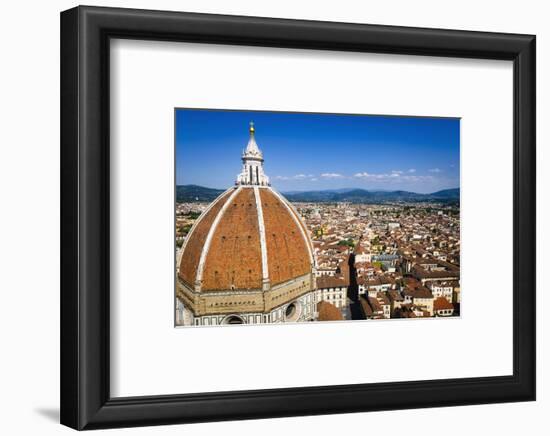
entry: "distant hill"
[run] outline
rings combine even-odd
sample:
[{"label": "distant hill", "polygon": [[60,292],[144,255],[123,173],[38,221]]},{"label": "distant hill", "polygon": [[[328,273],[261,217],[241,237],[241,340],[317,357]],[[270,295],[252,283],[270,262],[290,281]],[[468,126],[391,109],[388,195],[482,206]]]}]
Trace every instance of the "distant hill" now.
[{"label": "distant hill", "polygon": [[[459,201],[460,197],[460,192],[459,188],[449,189],[443,190],[428,194],[423,194],[399,190],[393,191],[354,189],[349,189],[327,190],[296,192],[298,191],[282,192],[288,200],[296,202],[345,202],[374,204],[378,203],[399,202],[445,202],[454,203]],[[176,187],[176,196],[178,202],[188,202],[197,201],[208,202],[213,200],[221,194],[224,190],[208,188],[196,185],[180,185]]]},{"label": "distant hill", "polygon": [[455,188],[453,189],[449,189],[438,191],[429,195],[433,196],[431,197],[437,198],[452,199],[459,200],[460,198],[460,192],[459,188]]},{"label": "distant hill", "polygon": [[290,201],[311,202],[341,202],[364,203],[408,202],[458,202],[460,197],[460,192],[459,188],[443,190],[428,194],[423,194],[400,190],[396,191],[373,191],[361,189],[357,189],[345,190],[342,192],[328,190],[318,191],[311,191],[287,193],[283,193]]},{"label": "distant hill", "polygon": [[191,202],[195,201],[208,202],[212,201],[220,195],[224,190],[208,188],[196,185],[177,185],[176,188],[176,202]]}]

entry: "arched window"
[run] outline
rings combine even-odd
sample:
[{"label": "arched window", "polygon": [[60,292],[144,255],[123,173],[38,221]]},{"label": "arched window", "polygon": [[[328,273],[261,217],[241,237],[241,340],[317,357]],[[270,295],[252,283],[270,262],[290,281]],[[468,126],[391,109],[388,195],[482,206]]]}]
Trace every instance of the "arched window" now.
[{"label": "arched window", "polygon": [[244,324],[244,322],[242,318],[236,315],[232,315],[225,318],[224,323],[225,324],[229,325],[233,325]]}]

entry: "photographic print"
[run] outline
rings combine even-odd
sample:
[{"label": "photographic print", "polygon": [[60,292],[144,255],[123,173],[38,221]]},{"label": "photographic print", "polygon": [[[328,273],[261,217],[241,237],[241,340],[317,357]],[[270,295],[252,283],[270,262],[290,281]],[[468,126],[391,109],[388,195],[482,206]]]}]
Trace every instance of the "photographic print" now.
[{"label": "photographic print", "polygon": [[339,321],[406,319],[460,316],[460,118],[454,118],[190,109],[175,109],[175,216],[176,220],[175,326],[211,326]]}]

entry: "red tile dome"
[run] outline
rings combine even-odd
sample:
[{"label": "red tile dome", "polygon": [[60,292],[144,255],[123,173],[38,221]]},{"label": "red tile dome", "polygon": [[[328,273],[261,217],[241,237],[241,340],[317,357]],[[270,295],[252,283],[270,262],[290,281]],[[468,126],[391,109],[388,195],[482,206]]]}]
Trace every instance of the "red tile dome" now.
[{"label": "red tile dome", "polygon": [[267,289],[275,285],[289,281],[313,272],[313,256],[312,245],[306,227],[291,204],[280,194],[268,186],[238,185],[226,191],[215,200],[199,218],[190,231],[182,250],[178,276],[190,288],[200,292]]}]

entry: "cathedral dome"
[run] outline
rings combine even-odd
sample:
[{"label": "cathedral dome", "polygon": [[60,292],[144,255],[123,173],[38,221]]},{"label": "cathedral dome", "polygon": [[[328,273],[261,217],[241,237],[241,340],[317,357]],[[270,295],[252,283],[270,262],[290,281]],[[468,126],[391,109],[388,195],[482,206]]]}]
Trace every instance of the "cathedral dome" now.
[{"label": "cathedral dome", "polygon": [[267,290],[272,287],[311,273],[313,266],[313,257],[312,246],[306,228],[294,208],[284,197],[268,186],[256,185],[238,185],[229,189],[215,199],[193,226],[182,249],[178,276],[187,286],[197,292],[240,290]]},{"label": "cathedral dome", "polygon": [[249,129],[250,136],[248,144],[242,155],[242,170],[238,175],[234,186],[224,192],[210,204],[193,225],[178,255],[176,297],[177,311],[176,321],[188,325],[209,325],[308,321],[315,318],[316,290],[315,265],[312,244],[305,225],[292,205],[280,194],[271,187],[263,168],[264,157],[255,140],[255,129],[252,122]]}]

